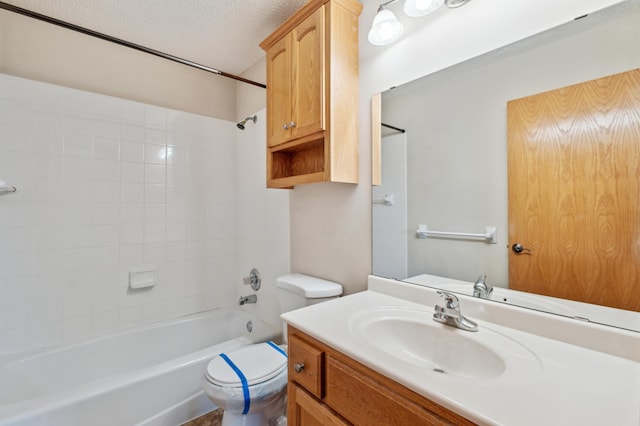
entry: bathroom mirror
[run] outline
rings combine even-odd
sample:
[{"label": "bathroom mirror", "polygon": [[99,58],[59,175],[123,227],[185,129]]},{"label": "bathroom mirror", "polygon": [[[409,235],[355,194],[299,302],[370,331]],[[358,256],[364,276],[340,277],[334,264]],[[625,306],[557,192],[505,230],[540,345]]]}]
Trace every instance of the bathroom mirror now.
[{"label": "bathroom mirror", "polygon": [[[509,288],[508,258],[514,242],[508,240],[507,105],[509,101],[640,68],[640,1],[630,0],[395,88],[381,94],[381,184],[372,187],[373,247],[373,274],[423,285],[461,281],[473,283],[479,276],[486,275],[488,283],[496,288]],[[533,308],[640,331],[640,312],[569,302],[571,310],[554,309],[563,301],[547,299],[547,303],[534,303]],[[431,235],[426,239],[418,238],[418,225],[423,225],[430,231],[477,234],[481,237]],[[495,243],[487,243],[481,235],[495,227]],[[505,301],[529,299],[522,295]],[[425,280],[423,274],[440,277]]]}]

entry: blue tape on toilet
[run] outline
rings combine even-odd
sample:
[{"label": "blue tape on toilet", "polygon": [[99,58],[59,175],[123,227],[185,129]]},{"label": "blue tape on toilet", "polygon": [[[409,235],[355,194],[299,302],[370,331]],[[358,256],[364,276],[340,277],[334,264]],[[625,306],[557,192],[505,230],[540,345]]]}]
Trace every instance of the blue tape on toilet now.
[{"label": "blue tape on toilet", "polygon": [[238,376],[241,382],[243,390],[244,400],[244,409],[242,413],[244,415],[249,412],[250,404],[250,396],[247,379],[240,369],[232,362],[226,354],[222,353],[221,352],[220,357],[227,362],[227,363],[234,371]]},{"label": "blue tape on toilet", "polygon": [[284,350],[277,345],[271,341],[267,341],[266,343],[282,354],[285,358],[288,358],[288,356]]}]

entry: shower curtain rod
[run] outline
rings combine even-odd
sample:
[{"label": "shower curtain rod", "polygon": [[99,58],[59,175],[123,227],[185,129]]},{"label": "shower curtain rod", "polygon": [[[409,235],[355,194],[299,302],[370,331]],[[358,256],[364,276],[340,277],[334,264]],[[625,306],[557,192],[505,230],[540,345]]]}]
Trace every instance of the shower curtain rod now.
[{"label": "shower curtain rod", "polygon": [[159,57],[198,69],[259,87],[266,88],[265,84],[260,83],[213,68],[209,67],[178,57],[117,38],[73,24],[44,15],[22,8],[0,1],[0,8],[12,12],[55,25],[97,38]]},{"label": "shower curtain rod", "polygon": [[401,133],[405,133],[406,131],[406,130],[401,128],[390,125],[385,123],[381,123],[381,126],[384,127],[397,131]]}]

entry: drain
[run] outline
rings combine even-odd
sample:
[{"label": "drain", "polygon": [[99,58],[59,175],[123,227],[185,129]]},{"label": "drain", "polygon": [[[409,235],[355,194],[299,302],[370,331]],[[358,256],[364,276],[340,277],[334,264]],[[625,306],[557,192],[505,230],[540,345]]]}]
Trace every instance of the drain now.
[{"label": "drain", "polygon": [[444,374],[446,374],[446,373],[443,369],[439,368],[433,368],[433,371],[436,372]]},{"label": "drain", "polygon": [[251,333],[253,329],[253,326],[252,321],[248,321],[246,324],[246,328],[249,333]]}]

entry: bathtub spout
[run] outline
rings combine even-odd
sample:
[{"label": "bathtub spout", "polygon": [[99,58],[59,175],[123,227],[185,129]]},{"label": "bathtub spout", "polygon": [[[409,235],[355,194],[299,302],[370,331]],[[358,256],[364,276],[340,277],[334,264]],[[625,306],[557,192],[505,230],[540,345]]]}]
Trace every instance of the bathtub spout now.
[{"label": "bathtub spout", "polygon": [[246,303],[256,303],[257,301],[257,295],[253,294],[254,295],[245,296],[241,296],[238,303],[240,304],[238,305],[243,305]]}]

